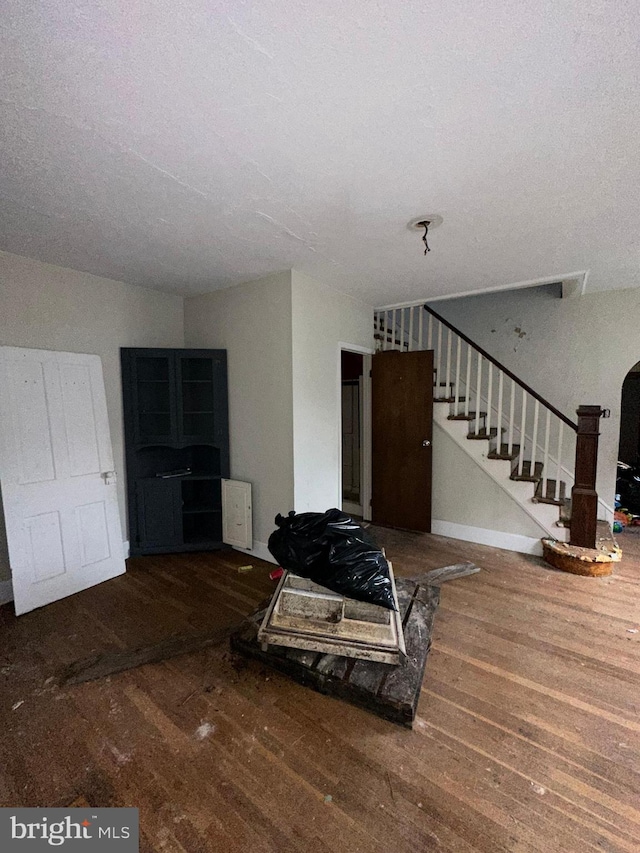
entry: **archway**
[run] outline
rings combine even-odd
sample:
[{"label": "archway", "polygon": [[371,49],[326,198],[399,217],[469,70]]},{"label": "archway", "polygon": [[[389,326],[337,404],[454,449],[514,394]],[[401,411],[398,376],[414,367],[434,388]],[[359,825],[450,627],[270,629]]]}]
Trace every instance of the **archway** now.
[{"label": "archway", "polygon": [[614,525],[615,532],[626,530],[640,533],[640,362],[637,362],[626,375],[622,388],[620,423],[620,433],[618,453],[618,467],[616,485],[616,513]]}]

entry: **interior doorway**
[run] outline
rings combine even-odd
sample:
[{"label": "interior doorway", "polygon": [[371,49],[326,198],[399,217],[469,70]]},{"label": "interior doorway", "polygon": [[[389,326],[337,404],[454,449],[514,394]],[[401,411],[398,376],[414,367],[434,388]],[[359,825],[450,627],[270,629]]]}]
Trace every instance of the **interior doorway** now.
[{"label": "interior doorway", "polygon": [[640,361],[631,368],[625,378],[622,388],[619,449],[617,458],[622,462],[635,467],[640,461]]},{"label": "interior doorway", "polygon": [[640,361],[628,372],[623,383],[621,401],[620,430],[616,484],[614,531],[617,534],[628,531],[640,534]]},{"label": "interior doorway", "polygon": [[341,401],[342,445],[342,511],[361,517],[363,516],[363,429],[364,355],[359,353],[341,350]]},{"label": "interior doorway", "polygon": [[408,352],[391,350],[377,353],[372,360],[372,517],[374,524],[420,532],[431,532],[432,434],[433,410],[433,350],[419,350]]}]

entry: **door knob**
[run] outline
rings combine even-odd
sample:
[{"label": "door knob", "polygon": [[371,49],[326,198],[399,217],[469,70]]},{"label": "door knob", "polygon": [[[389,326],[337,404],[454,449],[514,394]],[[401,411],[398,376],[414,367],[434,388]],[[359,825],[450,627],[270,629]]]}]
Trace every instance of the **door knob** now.
[{"label": "door knob", "polygon": [[431,441],[426,439],[422,441],[422,445],[423,447],[427,447],[431,446]]}]

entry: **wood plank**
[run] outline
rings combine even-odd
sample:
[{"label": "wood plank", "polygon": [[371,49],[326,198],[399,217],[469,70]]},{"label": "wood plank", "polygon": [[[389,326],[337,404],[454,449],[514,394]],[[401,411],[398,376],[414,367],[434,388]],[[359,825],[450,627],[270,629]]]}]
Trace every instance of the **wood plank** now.
[{"label": "wood plank", "polygon": [[421,585],[426,585],[439,586],[445,582],[473,575],[482,570],[472,562],[464,562],[415,574],[410,579]]},{"label": "wood plank", "polygon": [[207,635],[200,635],[171,637],[154,644],[130,650],[100,653],[79,660],[70,664],[63,669],[58,678],[58,683],[62,686],[66,684],[77,684],[106,677],[152,663],[156,663],[182,655],[189,654],[226,642],[238,625],[227,628],[219,629]]}]

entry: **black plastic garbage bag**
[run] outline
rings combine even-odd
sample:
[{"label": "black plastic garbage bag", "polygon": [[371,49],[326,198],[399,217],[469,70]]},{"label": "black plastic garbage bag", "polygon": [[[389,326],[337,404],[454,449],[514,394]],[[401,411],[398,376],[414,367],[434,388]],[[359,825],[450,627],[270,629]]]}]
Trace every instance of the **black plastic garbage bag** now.
[{"label": "black plastic garbage bag", "polygon": [[335,508],[322,513],[304,513],[296,515],[293,511],[286,517],[279,514],[274,521],[278,527],[269,537],[268,546],[271,553],[282,567],[342,595],[381,606],[391,610],[396,610],[387,560],[368,533],[346,514]]}]

